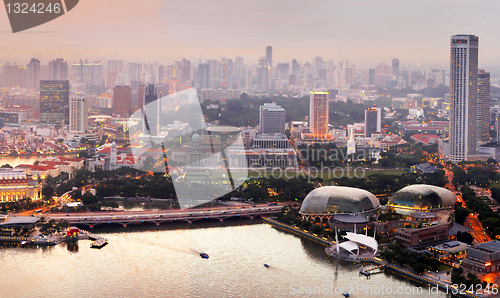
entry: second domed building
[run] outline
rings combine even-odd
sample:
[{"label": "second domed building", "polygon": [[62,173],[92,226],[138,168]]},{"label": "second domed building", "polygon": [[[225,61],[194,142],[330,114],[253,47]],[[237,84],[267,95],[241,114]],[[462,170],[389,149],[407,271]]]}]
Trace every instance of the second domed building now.
[{"label": "second domed building", "polygon": [[416,211],[428,211],[444,209],[451,209],[455,206],[456,198],[455,194],[449,190],[441,187],[423,184],[416,184],[414,185],[407,186],[392,195],[388,202],[388,207],[399,213],[406,214]]}]

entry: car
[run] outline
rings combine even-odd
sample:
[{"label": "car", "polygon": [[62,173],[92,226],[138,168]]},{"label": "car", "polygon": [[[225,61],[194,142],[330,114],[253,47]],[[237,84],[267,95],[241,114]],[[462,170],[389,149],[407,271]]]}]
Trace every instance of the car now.
[{"label": "car", "polygon": [[71,216],[68,214],[66,214],[66,216]]},{"label": "car", "polygon": [[210,211],[210,209],[206,209],[206,211]]}]

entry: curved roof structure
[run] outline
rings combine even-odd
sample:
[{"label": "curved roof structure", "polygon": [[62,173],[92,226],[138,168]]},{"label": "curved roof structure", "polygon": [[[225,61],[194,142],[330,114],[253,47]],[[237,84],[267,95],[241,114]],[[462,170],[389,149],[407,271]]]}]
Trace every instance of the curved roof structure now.
[{"label": "curved roof structure", "polygon": [[353,242],[358,243],[371,248],[374,252],[373,254],[376,255],[376,254],[378,250],[378,242],[372,237],[361,234],[359,234],[351,232],[347,232],[345,237],[344,235],[344,237]]},{"label": "curved roof structure", "polygon": [[359,213],[378,208],[380,204],[377,198],[371,193],[365,190],[355,188],[339,186],[325,186],[313,190],[307,195],[302,204],[300,211],[304,213],[320,214],[323,213]]},{"label": "curved roof structure", "polygon": [[357,255],[359,252],[359,247],[356,242],[350,241],[346,241],[339,244],[339,248],[341,248],[347,251],[352,254],[354,254],[353,251],[356,250],[357,250]]},{"label": "curved roof structure", "polygon": [[454,206],[456,201],[456,197],[454,193],[447,189],[435,186],[423,184],[418,184],[405,187],[392,195],[388,203],[389,206],[412,209],[434,209],[449,208]]}]

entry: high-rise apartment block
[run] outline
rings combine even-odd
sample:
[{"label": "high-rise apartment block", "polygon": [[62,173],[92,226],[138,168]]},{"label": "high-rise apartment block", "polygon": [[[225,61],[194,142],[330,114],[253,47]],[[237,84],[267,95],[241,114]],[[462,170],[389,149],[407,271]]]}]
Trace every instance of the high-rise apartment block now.
[{"label": "high-rise apartment block", "polygon": [[88,104],[83,94],[78,94],[70,98],[69,113],[69,132],[75,135],[83,136],[87,129],[88,113]]},{"label": "high-rise apartment block", "polygon": [[469,160],[469,156],[476,154],[477,132],[477,105],[478,83],[478,37],[473,35],[464,35],[459,35],[451,36],[450,87],[450,97],[451,101],[450,108],[450,160],[455,163],[465,160]]},{"label": "high-rise apartment block", "polygon": [[479,70],[478,77],[478,86],[477,109],[477,134],[479,143],[486,143],[490,141],[489,132],[489,120],[490,98],[490,73],[483,70]]}]

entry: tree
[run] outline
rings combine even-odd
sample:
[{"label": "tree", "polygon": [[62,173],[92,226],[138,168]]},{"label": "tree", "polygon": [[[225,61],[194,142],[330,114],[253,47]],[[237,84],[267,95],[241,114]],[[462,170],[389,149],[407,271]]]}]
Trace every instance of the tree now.
[{"label": "tree", "polygon": [[48,185],[44,185],[42,189],[42,195],[44,200],[47,201],[51,199],[54,193],[54,188],[52,186]]},{"label": "tree", "polygon": [[457,240],[461,242],[463,242],[469,244],[469,245],[473,243],[474,239],[472,235],[471,234],[467,232],[463,232],[459,231],[457,234]]},{"label": "tree", "polygon": [[9,164],[5,164],[0,167],[2,168],[14,168]]}]

